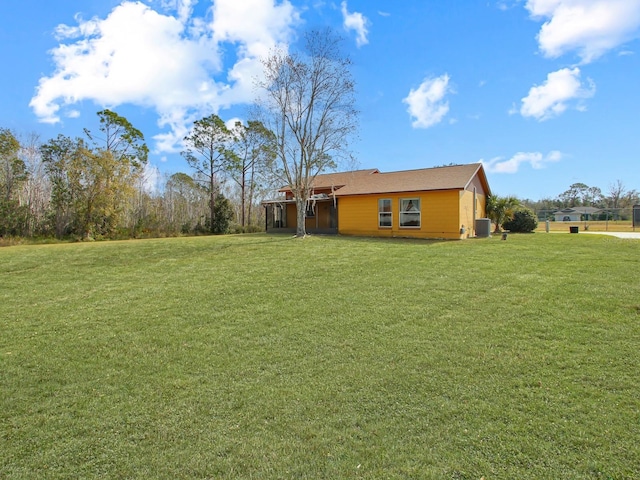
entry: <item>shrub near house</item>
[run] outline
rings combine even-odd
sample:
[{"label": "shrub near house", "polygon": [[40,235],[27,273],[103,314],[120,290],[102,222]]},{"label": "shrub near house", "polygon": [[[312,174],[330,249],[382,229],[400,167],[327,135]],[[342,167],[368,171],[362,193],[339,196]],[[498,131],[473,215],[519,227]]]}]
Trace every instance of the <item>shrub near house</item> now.
[{"label": "shrub near house", "polygon": [[532,210],[523,207],[514,213],[512,218],[503,224],[503,228],[511,232],[520,233],[531,233],[538,227],[538,221],[536,215]]}]

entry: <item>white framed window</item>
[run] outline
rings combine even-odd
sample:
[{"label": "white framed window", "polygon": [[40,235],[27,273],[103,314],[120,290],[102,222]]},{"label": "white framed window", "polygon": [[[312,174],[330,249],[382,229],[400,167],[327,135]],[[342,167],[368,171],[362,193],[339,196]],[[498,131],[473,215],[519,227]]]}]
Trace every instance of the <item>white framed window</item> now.
[{"label": "white framed window", "polygon": [[419,198],[408,198],[404,199],[400,199],[400,227],[409,228],[420,228],[421,224],[421,204]]},{"label": "white framed window", "polygon": [[379,219],[379,228],[388,228],[392,227],[392,203],[391,199],[379,199],[378,203]]}]

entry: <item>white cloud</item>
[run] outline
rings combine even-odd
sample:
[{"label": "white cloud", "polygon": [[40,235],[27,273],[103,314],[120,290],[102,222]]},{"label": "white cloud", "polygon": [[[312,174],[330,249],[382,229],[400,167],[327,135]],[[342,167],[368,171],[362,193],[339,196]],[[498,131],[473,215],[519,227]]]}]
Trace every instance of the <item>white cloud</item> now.
[{"label": "white cloud", "polygon": [[343,1],[341,4],[341,10],[343,17],[343,25],[346,30],[352,30],[356,32],[356,43],[358,47],[367,44],[368,40],[367,36],[368,32],[367,25],[368,27],[368,19],[358,12],[349,13],[347,9],[347,2]]},{"label": "white cloud", "polygon": [[631,40],[640,37],[640,0],[527,0],[526,7],[534,19],[542,19],[544,22],[537,37],[540,49],[546,57],[556,58],[570,52],[576,52],[581,58],[583,63],[589,63],[609,51]]},{"label": "white cloud", "polygon": [[507,11],[515,7],[519,4],[521,0],[498,0],[496,5],[499,10],[503,11]]},{"label": "white cloud", "polygon": [[146,0],[148,3],[159,2],[163,10],[171,12],[176,12],[180,21],[186,23],[192,15],[194,6],[198,3],[198,0]]},{"label": "white cloud", "polygon": [[413,119],[412,126],[415,128],[428,128],[442,121],[449,110],[449,104],[445,99],[446,95],[453,92],[449,85],[450,78],[447,73],[435,78],[426,78],[417,89],[411,89],[407,97],[402,102],[408,105],[408,112]]},{"label": "white cloud", "polygon": [[509,159],[505,159],[502,157],[497,157],[488,161],[480,160],[487,172],[492,173],[507,173],[512,174],[517,172],[522,164],[528,164],[535,169],[541,169],[546,167],[550,163],[554,163],[562,160],[563,154],[558,151],[552,151],[546,155],[539,152],[519,152]]},{"label": "white cloud", "polygon": [[[55,31],[61,44],[50,52],[55,65],[54,73],[41,79],[30,105],[41,122],[56,123],[64,116],[76,116],[72,106],[86,100],[111,109],[126,103],[152,109],[158,114],[158,126],[169,130],[156,136],[156,149],[161,152],[172,152],[180,149],[179,143],[194,120],[232,105],[253,101],[253,80],[262,74],[260,58],[277,45],[285,46],[292,34],[292,28],[299,20],[298,11],[286,0],[247,0],[212,0],[213,22],[193,16],[193,8],[198,0],[161,0],[165,14],[139,2],[124,1],[113,9],[107,18],[86,20],[76,17],[77,26],[60,25]],[[225,52],[229,52],[234,65],[229,68],[225,66]]]},{"label": "white cloud", "polygon": [[526,97],[522,99],[522,105],[520,109],[521,116],[532,117],[540,121],[546,120],[559,115],[566,110],[571,102],[577,100],[576,109],[583,111],[587,108],[580,101],[593,96],[595,92],[595,84],[589,79],[587,80],[588,86],[583,85],[580,79],[580,69],[576,67],[572,69],[565,68],[548,74],[546,81],[542,85],[532,87]]}]

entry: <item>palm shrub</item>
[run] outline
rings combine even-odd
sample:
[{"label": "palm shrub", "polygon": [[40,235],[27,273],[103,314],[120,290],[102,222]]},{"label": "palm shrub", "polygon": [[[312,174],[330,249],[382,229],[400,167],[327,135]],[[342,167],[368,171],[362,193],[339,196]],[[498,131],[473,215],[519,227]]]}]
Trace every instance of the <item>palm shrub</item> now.
[{"label": "palm shrub", "polygon": [[511,232],[522,233],[531,233],[538,227],[538,221],[536,215],[531,209],[525,207],[521,207],[513,213],[513,217],[503,223],[503,228]]},{"label": "palm shrub", "polygon": [[494,233],[499,233],[503,224],[512,218],[515,212],[521,205],[520,200],[513,196],[501,197],[496,195],[492,195],[487,198],[486,207],[486,216],[491,219],[495,226]]}]

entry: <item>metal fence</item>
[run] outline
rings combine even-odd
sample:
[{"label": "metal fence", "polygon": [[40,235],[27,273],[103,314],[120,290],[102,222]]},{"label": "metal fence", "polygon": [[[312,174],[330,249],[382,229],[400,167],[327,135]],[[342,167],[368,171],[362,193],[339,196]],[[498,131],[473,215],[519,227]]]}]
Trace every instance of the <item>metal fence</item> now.
[{"label": "metal fence", "polygon": [[[584,214],[580,215],[579,221],[625,221],[632,222],[635,215],[635,226],[640,228],[640,206],[634,206],[636,207],[618,208],[607,208],[599,209],[591,214],[586,215]],[[563,210],[560,208],[553,209],[540,209],[534,210],[537,216],[539,221],[546,221],[547,219],[551,221],[556,221],[556,212]]]}]

